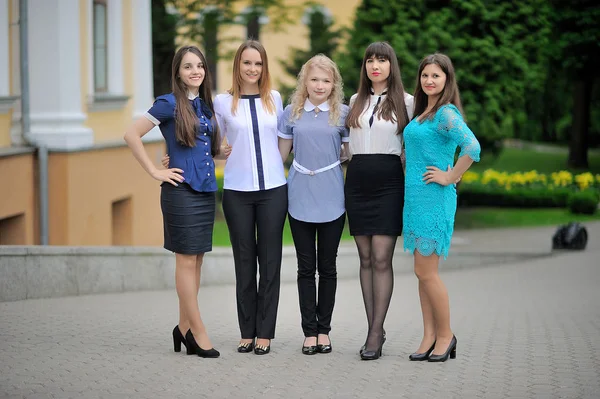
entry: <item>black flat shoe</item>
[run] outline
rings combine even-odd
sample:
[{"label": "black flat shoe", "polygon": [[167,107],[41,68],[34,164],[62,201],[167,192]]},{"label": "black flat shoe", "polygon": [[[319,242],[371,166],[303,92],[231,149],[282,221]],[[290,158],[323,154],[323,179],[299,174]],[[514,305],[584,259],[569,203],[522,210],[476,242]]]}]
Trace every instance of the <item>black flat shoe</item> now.
[{"label": "black flat shoe", "polygon": [[450,358],[451,359],[455,359],[456,357],[456,352],[457,340],[455,336],[453,334],[453,337],[445,353],[441,355],[430,355],[428,359],[429,362],[444,362]]},{"label": "black flat shoe", "polygon": [[265,355],[269,353],[270,351],[270,344],[266,346],[257,344],[254,348],[254,353],[257,355]]},{"label": "black flat shoe", "polygon": [[329,344],[321,345],[317,345],[317,351],[320,353],[324,354],[331,353],[332,351],[332,347],[331,343]]},{"label": "black flat shoe", "polygon": [[172,333],[173,337],[174,352],[181,352],[181,345],[183,344],[186,348],[187,350],[187,343],[185,339],[178,326],[177,324],[174,328]]},{"label": "black flat shoe", "polygon": [[302,354],[307,355],[315,355],[318,351],[318,346],[302,346]]},{"label": "black flat shoe", "polygon": [[428,360],[429,357],[431,353],[434,349],[436,342],[434,342],[430,348],[429,350],[428,350],[424,353],[416,353],[416,352],[410,355],[409,356],[409,360],[414,361],[423,361]]},{"label": "black flat shoe", "polygon": [[240,353],[249,353],[253,351],[254,347],[254,341],[251,342],[241,343],[240,343],[237,348],[237,351]]},{"label": "black flat shoe", "polygon": [[[386,333],[384,329],[383,333],[382,343],[382,347],[385,342],[386,342]],[[360,356],[366,349],[366,345],[364,345],[360,348],[359,352]]]},{"label": "black flat shoe", "polygon": [[196,342],[191,331],[192,330],[188,330],[185,337],[188,345],[186,347],[188,355],[195,354],[200,357],[207,358],[217,358],[221,355],[216,349],[212,348],[206,350],[200,347]]}]

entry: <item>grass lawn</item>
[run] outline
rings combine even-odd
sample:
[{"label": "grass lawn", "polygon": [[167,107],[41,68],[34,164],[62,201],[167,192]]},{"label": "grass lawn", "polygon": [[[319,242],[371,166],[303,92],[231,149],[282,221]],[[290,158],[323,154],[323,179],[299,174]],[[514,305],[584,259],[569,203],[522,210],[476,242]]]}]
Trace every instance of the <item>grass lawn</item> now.
[{"label": "grass lawn", "polygon": [[479,207],[475,208],[458,208],[455,220],[455,229],[471,229],[501,227],[521,227],[565,224],[574,221],[580,222],[593,221],[600,221],[600,212],[598,211],[593,215],[579,215],[571,214],[567,209],[555,208],[529,209],[496,208]]},{"label": "grass lawn", "polygon": [[[497,158],[483,155],[481,161],[473,165],[470,170],[481,173],[486,169],[491,168],[499,171],[514,172],[536,170],[540,173],[549,174],[553,172],[567,169],[567,152],[562,153],[538,152],[528,149],[505,148]],[[588,154],[588,159],[591,172],[595,174],[600,173],[600,152],[591,150]],[[584,170],[575,170],[576,173],[585,172]]]},{"label": "grass lawn", "polygon": [[[549,225],[558,225],[567,223],[573,221],[585,222],[586,221],[600,221],[600,211],[593,215],[573,215],[568,210],[555,208],[541,209],[485,208],[487,207],[479,207],[475,208],[459,208],[456,215],[455,224],[455,230],[465,229],[469,229],[503,227],[525,227]],[[230,246],[230,242],[227,225],[223,219],[217,218],[214,225],[213,246]],[[284,245],[293,245],[292,235],[289,228],[289,224],[286,219],[283,236],[283,241]],[[347,223],[342,236],[342,240],[351,240]]]},{"label": "grass lawn", "polygon": [[[230,242],[228,230],[225,220],[218,218],[215,221],[213,239],[213,246],[231,246]],[[289,225],[288,219],[286,217],[286,222],[284,227],[283,236],[283,245],[293,245],[293,241]],[[342,235],[342,240],[353,240],[349,233],[347,222]]]}]

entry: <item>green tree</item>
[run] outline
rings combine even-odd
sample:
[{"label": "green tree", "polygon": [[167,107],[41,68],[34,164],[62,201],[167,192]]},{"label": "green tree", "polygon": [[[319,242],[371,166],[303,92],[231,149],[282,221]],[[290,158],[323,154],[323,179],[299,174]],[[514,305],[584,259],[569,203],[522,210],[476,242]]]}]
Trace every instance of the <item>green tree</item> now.
[{"label": "green tree", "polygon": [[600,64],[600,8],[595,0],[553,0],[556,18],[555,41],[557,50],[555,54],[555,59],[563,68],[562,72],[568,77],[571,88],[572,102],[568,166],[575,168],[588,168],[588,159],[587,155],[590,139],[589,134],[591,122],[591,112],[593,88],[598,81],[597,74],[597,69]]},{"label": "green tree", "polygon": [[355,25],[345,53],[340,59],[348,92],[356,90],[362,53],[367,45],[373,41],[386,40],[395,48],[401,67],[406,89],[410,92],[415,88],[418,63],[423,56],[436,52],[444,52],[453,60],[469,124],[483,143],[484,150],[494,150],[501,139],[523,133],[528,128],[525,101],[526,95],[531,92],[543,92],[547,65],[544,59],[551,28],[550,9],[544,0],[524,0],[518,3],[478,0],[433,1],[429,0],[367,0],[357,9]]},{"label": "green tree", "polygon": [[[303,64],[310,58],[315,55],[320,53],[332,58],[335,51],[338,45],[338,39],[341,31],[332,29],[334,22],[325,8],[319,5],[312,5],[305,13],[303,19],[309,30],[309,49],[305,50],[297,48],[290,48],[290,58],[279,61],[286,73],[295,78],[298,74]],[[285,103],[295,88],[295,86],[288,86],[279,81],[279,88]]]},{"label": "green tree", "polygon": [[171,64],[175,51],[175,42],[177,18],[168,12],[166,7],[165,0],[152,0],[152,26],[153,72],[154,94],[155,97],[171,91]]}]

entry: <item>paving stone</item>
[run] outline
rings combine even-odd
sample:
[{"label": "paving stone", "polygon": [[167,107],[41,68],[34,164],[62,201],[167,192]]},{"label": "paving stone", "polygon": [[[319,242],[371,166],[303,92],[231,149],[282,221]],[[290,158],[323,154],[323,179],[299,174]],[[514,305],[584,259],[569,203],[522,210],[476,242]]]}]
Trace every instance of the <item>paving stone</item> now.
[{"label": "paving stone", "polygon": [[[599,398],[600,393],[600,291],[596,288],[600,278],[600,241],[591,234],[586,251],[535,257],[509,263],[440,271],[450,294],[453,328],[458,340],[457,359],[441,364],[408,361],[408,356],[419,344],[422,326],[416,280],[412,273],[396,274],[394,294],[386,323],[388,337],[381,360],[368,362],[359,361],[358,350],[364,341],[367,328],[359,282],[355,279],[339,280],[331,336],[334,352],[328,355],[303,356],[300,352],[302,338],[296,284],[282,284],[276,338],[272,343],[272,353],[263,357],[237,353],[238,332],[234,285],[202,286],[199,299],[203,318],[213,343],[223,353],[220,359],[205,359],[172,352],[171,331],[177,320],[177,297],[174,290],[96,295],[0,303],[0,398],[165,398],[169,397],[220,398],[315,398],[484,398]],[[528,243],[528,234],[525,228],[519,239],[488,231],[469,236],[472,243],[482,247],[491,239]]]}]

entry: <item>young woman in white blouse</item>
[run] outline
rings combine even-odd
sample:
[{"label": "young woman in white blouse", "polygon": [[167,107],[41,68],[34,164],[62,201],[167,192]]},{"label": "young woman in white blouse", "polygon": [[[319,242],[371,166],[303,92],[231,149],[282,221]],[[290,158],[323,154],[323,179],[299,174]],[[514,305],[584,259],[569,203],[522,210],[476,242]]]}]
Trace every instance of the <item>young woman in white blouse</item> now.
[{"label": "young woman in white blouse", "polygon": [[[229,231],[235,262],[237,307],[241,338],[237,351],[243,353],[254,351],[258,355],[270,353],[270,340],[274,338],[280,288],[280,272],[282,256],[282,233],[288,206],[286,180],[278,146],[277,121],[283,110],[281,96],[277,91],[271,90],[271,85],[266,51],[259,42],[248,40],[239,47],[234,58],[232,86],[228,93],[215,96],[214,107],[218,124],[231,149],[224,171],[223,209]],[[257,288],[257,261],[260,275]]]},{"label": "young woman in white blouse", "polygon": [[354,238],[358,249],[360,261],[360,279],[368,326],[367,340],[359,352],[363,360],[379,359],[386,338],[383,326],[393,291],[393,280],[392,259],[397,238],[402,232],[402,222],[404,195],[404,175],[401,157],[403,149],[402,132],[412,116],[413,97],[405,93],[395,52],[387,42],[376,42],[367,47],[362,63],[358,92],[350,99],[350,111],[345,122],[350,129],[350,146],[351,160],[348,166],[345,188],[345,199],[350,231]]}]

